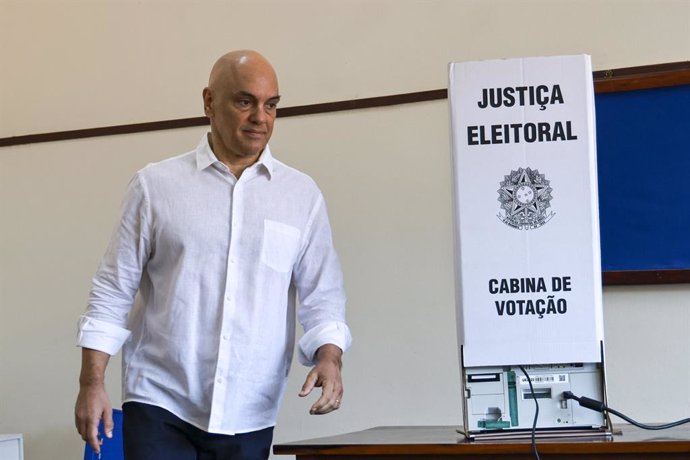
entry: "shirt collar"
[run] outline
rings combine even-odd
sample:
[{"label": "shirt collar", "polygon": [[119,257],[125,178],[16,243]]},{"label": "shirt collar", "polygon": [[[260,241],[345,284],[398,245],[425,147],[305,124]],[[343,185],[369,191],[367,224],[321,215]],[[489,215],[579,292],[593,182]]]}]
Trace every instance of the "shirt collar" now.
[{"label": "shirt collar", "polygon": [[267,144],[259,158],[257,162],[260,165],[264,168],[268,175],[269,179],[271,179],[273,175],[275,166],[275,161],[271,153],[270,146]]},{"label": "shirt collar", "polygon": [[[196,149],[196,160],[197,170],[203,170],[217,162],[220,162],[210,147],[208,140],[208,134],[204,134]],[[261,167],[268,173],[269,179],[272,178],[275,166],[275,160],[271,153],[269,145],[266,145],[257,162],[250,167]]]},{"label": "shirt collar", "polygon": [[216,162],[219,161],[211,149],[208,140],[208,135],[204,134],[202,138],[196,148],[196,158],[197,170],[201,171],[201,170],[205,169]]}]

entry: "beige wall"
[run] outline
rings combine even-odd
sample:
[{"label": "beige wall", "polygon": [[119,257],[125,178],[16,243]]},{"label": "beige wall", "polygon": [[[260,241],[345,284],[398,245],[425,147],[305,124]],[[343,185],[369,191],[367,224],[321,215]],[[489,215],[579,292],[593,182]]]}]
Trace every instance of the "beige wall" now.
[{"label": "beige wall", "polygon": [[[539,55],[590,53],[596,70],[690,59],[690,3],[684,0],[498,1],[325,0],[267,1],[74,1],[0,0],[0,137],[195,116],[201,115],[200,93],[214,59],[228,49],[248,46],[263,51],[278,68],[285,106],[444,88],[448,61]],[[277,156],[314,176],[326,195],[349,292],[349,318],[356,341],[346,359],[344,408],[327,417],[308,416],[308,402],[295,397],[306,370],[295,365],[276,431],[277,442],[390,424],[456,424],[461,421],[453,301],[451,210],[447,108],[444,101],[279,120],[272,144]],[[0,432],[23,432],[28,460],[80,458],[83,445],[73,428],[72,416],[80,354],[74,346],[76,317],[83,311],[91,277],[115,220],[118,205],[129,177],[144,164],[193,148],[204,128],[188,129],[1,148],[0,158]],[[664,421],[690,416],[690,285],[604,289],[604,306],[610,405],[643,421]],[[120,402],[118,357],[110,366],[108,384],[114,404]]]}]

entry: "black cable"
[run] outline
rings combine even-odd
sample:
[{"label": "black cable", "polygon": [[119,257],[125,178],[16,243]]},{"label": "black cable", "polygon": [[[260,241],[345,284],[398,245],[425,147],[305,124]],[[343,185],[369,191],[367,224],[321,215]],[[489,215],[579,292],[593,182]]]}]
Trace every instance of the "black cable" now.
[{"label": "black cable", "polygon": [[519,368],[525,376],[528,382],[531,394],[535,404],[535,412],[531,434],[532,449],[536,460],[541,460],[537,449],[536,442],[536,428],[539,412],[539,406],[534,390],[532,382],[528,374],[523,366],[518,366]]},{"label": "black cable", "polygon": [[607,406],[602,402],[585,397],[577,397],[571,391],[567,391],[563,393],[564,399],[572,399],[578,402],[583,407],[603,413],[606,412],[613,414],[630,423],[640,428],[647,430],[661,430],[670,428],[681,425],[686,423],[690,423],[690,418],[688,418],[665,424],[659,425],[648,425],[640,423],[617,411]]}]

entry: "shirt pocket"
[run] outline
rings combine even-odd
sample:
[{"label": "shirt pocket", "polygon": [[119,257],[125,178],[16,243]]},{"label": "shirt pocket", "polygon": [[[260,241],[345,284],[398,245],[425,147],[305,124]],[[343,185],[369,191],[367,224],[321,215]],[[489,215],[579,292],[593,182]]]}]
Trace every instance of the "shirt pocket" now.
[{"label": "shirt pocket", "polygon": [[284,273],[290,271],[294,263],[299,246],[301,232],[298,228],[279,222],[266,219],[264,223],[263,241],[261,255],[262,262],[276,271]]}]

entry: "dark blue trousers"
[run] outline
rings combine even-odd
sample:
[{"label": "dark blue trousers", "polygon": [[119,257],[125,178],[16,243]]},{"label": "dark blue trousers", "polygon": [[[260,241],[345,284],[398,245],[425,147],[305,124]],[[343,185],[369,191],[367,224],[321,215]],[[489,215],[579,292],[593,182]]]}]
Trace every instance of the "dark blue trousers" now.
[{"label": "dark blue trousers", "polygon": [[273,427],[253,432],[233,435],[226,435],[209,433],[181,420],[170,412],[157,406],[134,402],[123,403],[123,439],[125,460],[266,460],[269,456],[273,433]]}]

